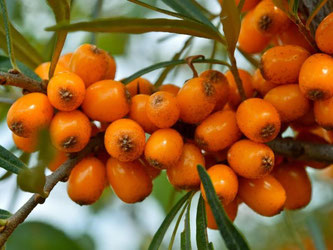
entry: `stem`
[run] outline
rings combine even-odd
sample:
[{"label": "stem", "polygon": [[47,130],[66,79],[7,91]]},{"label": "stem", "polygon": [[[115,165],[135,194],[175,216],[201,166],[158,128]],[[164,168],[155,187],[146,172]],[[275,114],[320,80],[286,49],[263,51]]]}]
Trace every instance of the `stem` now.
[{"label": "stem", "polygon": [[229,52],[229,57],[231,64],[230,70],[233,75],[235,81],[238,89],[238,91],[242,101],[246,100],[247,99],[244,88],[243,87],[242,80],[241,80],[237,66],[236,60],[234,56],[234,54]]},{"label": "stem", "polygon": [[192,56],[188,57],[185,59],[188,66],[189,66],[193,73],[193,78],[198,77],[198,74],[193,64],[193,61],[199,59],[204,59],[206,58],[202,55],[194,55],[196,56]]},{"label": "stem", "polygon": [[309,31],[303,23],[298,16],[290,16],[290,18],[297,26],[299,30],[310,45],[312,47],[313,51],[317,52],[318,50],[318,48],[315,41],[313,37],[310,33]]}]

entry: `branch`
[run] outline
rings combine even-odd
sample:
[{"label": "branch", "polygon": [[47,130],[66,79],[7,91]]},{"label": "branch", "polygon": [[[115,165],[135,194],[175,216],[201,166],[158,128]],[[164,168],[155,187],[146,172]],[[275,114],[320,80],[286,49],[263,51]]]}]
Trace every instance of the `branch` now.
[{"label": "branch", "polygon": [[[72,154],[70,159],[61,165],[55,172],[48,176],[47,175],[46,183],[44,187],[44,193],[49,194],[57,183],[62,180],[68,177],[71,171],[76,164],[84,157],[91,152],[95,150],[98,146],[103,144],[103,136],[97,136],[92,138],[89,144],[80,152],[76,154]],[[21,224],[38,204],[43,204],[46,198],[42,198],[39,194],[34,194],[18,211],[9,218],[3,230],[0,234],[0,248],[4,245],[8,238],[13,232],[19,224]]]},{"label": "branch", "polygon": [[46,85],[31,78],[24,75],[18,71],[16,70],[11,70],[7,73],[8,72],[0,72],[0,85],[4,85],[3,86],[7,85],[19,87],[30,92],[39,92],[46,93]]}]

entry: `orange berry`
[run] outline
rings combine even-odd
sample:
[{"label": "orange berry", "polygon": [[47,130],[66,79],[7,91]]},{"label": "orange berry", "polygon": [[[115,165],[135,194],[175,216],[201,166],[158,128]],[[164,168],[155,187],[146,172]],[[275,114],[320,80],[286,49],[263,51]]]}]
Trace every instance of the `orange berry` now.
[{"label": "orange berry", "polygon": [[325,17],[321,22],[318,27],[315,34],[315,38],[317,45],[322,52],[329,54],[333,54],[333,13],[331,13]]},{"label": "orange berry", "polygon": [[281,124],[280,118],[278,113],[274,106],[268,102],[264,100],[257,98],[252,98],[246,100],[239,105],[236,115],[237,121],[239,128],[245,136],[252,140],[256,142],[268,142],[274,139],[278,134],[280,130]]},{"label": "orange berry", "polygon": [[151,166],[161,169],[166,169],[171,166],[176,164],[180,158],[182,153],[183,147],[183,140],[180,134],[176,130],[170,129],[159,129],[152,134],[149,138],[146,144],[144,152],[146,159]]},{"label": "orange berry", "polygon": [[297,83],[298,78],[302,65],[305,61],[310,55],[308,51],[301,47],[293,45],[284,45],[280,46],[277,46],[269,49],[262,55],[260,69],[263,77],[267,80],[273,82],[271,83],[280,84]]},{"label": "orange berry", "polygon": [[[244,3],[244,4],[241,11],[244,12],[248,11],[254,8],[260,1],[261,0],[245,0]],[[239,5],[240,0],[235,0],[236,5]],[[220,4],[222,5],[223,0],[219,0]]]},{"label": "orange berry", "polygon": [[[217,164],[208,169],[207,172],[212,182],[212,183],[217,195],[222,202],[226,205],[230,204],[236,197],[238,190],[238,181],[237,176],[231,168],[226,165],[222,164]],[[203,185],[201,183],[201,192],[203,197],[206,202],[207,200],[205,192]]]},{"label": "orange berry", "polygon": [[302,208],[308,205],[311,200],[311,195],[312,191],[310,179],[308,175],[304,166],[300,164],[294,163],[284,164],[279,166],[273,171],[273,175],[280,183],[286,191],[286,201],[284,205],[285,208],[293,210]]},{"label": "orange berry", "polygon": [[214,110],[219,110],[223,109],[223,108],[228,101],[229,93],[229,86],[227,78],[220,72],[216,70],[206,70],[199,75],[199,77],[207,79],[208,81],[212,83],[215,88],[217,95],[217,101]]},{"label": "orange berry", "polygon": [[288,122],[293,121],[303,116],[309,112],[310,108],[310,102],[302,93],[299,88],[298,84],[290,84],[286,85],[282,85],[275,88],[271,90],[265,95],[264,100],[269,102],[275,107],[278,112],[280,116],[281,122]]},{"label": "orange berry", "polygon": [[240,140],[232,145],[228,152],[228,162],[231,168],[239,175],[246,178],[260,178],[270,173],[274,166],[274,154],[272,150],[267,146],[265,144],[253,142],[249,140]]},{"label": "orange berry", "polygon": [[[50,62],[46,62],[41,64],[33,71],[43,80],[49,80],[49,71],[51,63]],[[54,75],[56,75],[62,72],[66,72],[70,70],[69,69],[58,63],[55,70]]]},{"label": "orange berry", "polygon": [[330,98],[330,99],[318,101],[314,102],[314,113],[315,119],[318,124],[324,128],[328,130],[332,130],[333,128],[333,118],[332,114],[333,104],[333,97]]},{"label": "orange berry", "polygon": [[69,72],[64,72],[54,76],[49,82],[47,88],[47,94],[51,104],[59,110],[64,111],[71,111],[77,109],[82,103],[84,99],[86,90],[84,83],[78,76],[73,73]]},{"label": "orange berry", "polygon": [[103,122],[111,122],[121,118],[125,116],[129,112],[130,106],[130,97],[126,89],[123,84],[117,81],[111,80],[105,80],[94,83],[87,88],[86,93],[84,100],[82,104],[82,108],[85,114],[91,119]]},{"label": "orange berry", "polygon": [[198,77],[197,78],[193,78],[187,81],[177,94],[177,99],[180,109],[180,119],[186,123],[195,124],[200,122],[206,118],[213,110],[216,104],[217,98],[217,92],[213,84],[204,78]]},{"label": "orange berry", "polygon": [[132,97],[133,97],[138,94],[143,94],[150,95],[153,93],[154,87],[151,82],[144,78],[139,77],[139,78],[136,79],[127,84],[126,83],[126,88]]},{"label": "orange berry", "polygon": [[150,134],[158,129],[158,127],[153,124],[148,117],[146,111],[146,104],[149,100],[149,96],[144,94],[137,94],[132,98],[131,103],[129,115],[129,118],[137,122],[144,130],[146,132]]},{"label": "orange berry", "polygon": [[[230,88],[229,97],[229,104],[234,108],[238,106],[241,101],[241,99],[236,83],[232,74],[231,71],[227,71],[225,75],[227,77]],[[242,83],[245,93],[246,97],[249,98],[253,96],[254,92],[254,90],[252,84],[252,78],[250,74],[246,71],[241,69],[238,69],[239,75],[242,81]]]},{"label": "orange berry", "polygon": [[311,56],[304,62],[300,71],[299,76],[299,85],[302,92],[306,97],[310,99],[315,101],[319,100],[328,99],[333,96],[333,59],[330,55],[322,54],[318,53]]},{"label": "orange berry", "polygon": [[194,145],[190,143],[185,143],[183,147],[183,151],[181,156],[178,162],[174,165],[170,166],[167,170],[167,175],[169,180],[171,184],[177,188],[182,189],[193,189],[195,190],[199,188],[200,184],[200,179],[199,175],[197,171],[197,165],[199,164],[205,167],[205,160],[199,148]]},{"label": "orange berry", "polygon": [[121,161],[127,162],[132,161],[139,158],[143,152],[145,145],[145,135],[144,131],[140,125],[134,121],[129,119],[120,119],[110,124],[105,133],[105,147],[108,153],[113,157]]},{"label": "orange berry", "polygon": [[49,164],[48,163],[48,168],[52,171],[54,172],[55,171],[64,163],[68,160],[68,157],[66,153],[62,151],[56,151],[56,152],[53,158]]},{"label": "orange berry", "polygon": [[258,179],[251,179],[239,178],[239,190],[238,194],[244,203],[257,213],[264,216],[273,216],[281,212],[285,203],[286,199],[286,193],[283,187],[275,177],[268,175]]},{"label": "orange berry", "polygon": [[177,121],[179,117],[180,113],[180,109],[175,96],[167,92],[162,91],[158,91],[150,96],[146,104],[146,112],[147,116],[152,123],[156,126],[160,128],[168,128],[174,125]]},{"label": "orange berry", "polygon": [[[227,214],[229,219],[233,222],[235,219],[237,215],[238,209],[238,203],[237,199],[234,199],[232,202],[227,205],[222,204],[226,213]],[[211,229],[216,230],[218,229],[213,213],[208,203],[206,201],[205,203],[205,207],[207,219],[207,227]]]},{"label": "orange berry", "polygon": [[48,99],[47,96],[41,93],[30,93],[19,98],[10,108],[7,114],[7,123],[9,128],[18,136],[27,138],[32,136],[42,129],[48,127],[52,119],[53,115],[53,108]]},{"label": "orange berry", "polygon": [[76,110],[68,112],[58,112],[54,117],[51,123],[50,128],[50,134],[52,143],[56,149],[66,152],[76,152],[80,151],[88,144],[91,134],[91,125],[89,119],[81,111]]},{"label": "orange berry", "polygon": [[252,80],[253,88],[256,90],[263,96],[272,89],[276,87],[277,87],[277,85],[271,82],[264,79],[260,71],[260,69],[257,69],[254,74]]},{"label": "orange berry", "polygon": [[142,165],[143,165],[145,170],[152,180],[153,180],[160,175],[161,171],[161,169],[156,168],[152,166],[146,161],[144,157],[140,157],[139,160]]},{"label": "orange berry", "polygon": [[107,163],[107,175],[109,183],[116,194],[123,202],[130,203],[134,203],[139,202],[145,199],[151,193],[152,189],[152,181],[151,179],[145,170],[144,166],[138,161],[128,162],[122,162],[114,158],[110,158]]},{"label": "orange berry", "polygon": [[240,131],[237,125],[236,116],[235,112],[228,110],[224,111],[219,111],[211,115],[206,119],[196,128],[195,135],[195,140],[199,147],[209,151],[214,151],[214,152],[222,150],[229,146],[239,139],[241,135]]},{"label": "orange berry", "polygon": [[64,67],[68,70],[70,70],[70,63],[73,53],[71,52],[69,53],[67,53],[61,56],[58,61],[58,64]]},{"label": "orange berry", "polygon": [[16,134],[12,133],[12,137],[15,144],[17,148],[27,153],[32,153],[38,150],[38,144],[37,135],[33,135],[30,137],[25,138],[23,137],[17,136]]},{"label": "orange berry", "polygon": [[72,56],[70,63],[70,67],[71,71],[78,75],[84,82],[87,88],[93,83],[99,81],[107,79],[114,79],[116,68],[115,62],[113,58],[105,51],[96,47],[95,45],[87,44],[83,44],[75,50]]},{"label": "orange berry", "polygon": [[101,195],[104,189],[106,181],[106,170],[104,165],[101,161],[94,157],[86,157],[79,162],[73,169],[69,177],[67,190],[69,196],[72,200],[80,205],[88,205],[93,203],[97,201]]},{"label": "orange berry", "polygon": [[170,93],[176,96],[177,96],[178,93],[180,89],[181,88],[173,84],[164,84],[160,86],[158,90],[161,91],[169,92]]}]

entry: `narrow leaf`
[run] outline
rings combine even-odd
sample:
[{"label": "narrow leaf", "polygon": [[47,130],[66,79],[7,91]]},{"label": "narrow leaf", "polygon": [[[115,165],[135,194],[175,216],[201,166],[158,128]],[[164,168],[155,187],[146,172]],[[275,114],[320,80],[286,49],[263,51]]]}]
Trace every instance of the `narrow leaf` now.
[{"label": "narrow leaf", "polygon": [[10,217],[11,217],[12,214],[9,212],[5,210],[1,209],[0,210],[0,219],[6,220],[7,219]]},{"label": "narrow leaf", "polygon": [[245,0],[240,0],[237,7],[239,11],[240,12],[241,12],[245,2]]},{"label": "narrow leaf", "polygon": [[319,1],[315,8],[314,8],[312,12],[309,16],[306,22],[306,27],[309,31],[310,27],[310,25],[312,21],[318,13],[322,7],[326,4],[327,0],[323,0]]},{"label": "narrow leaf", "polygon": [[157,232],[156,232],[148,249],[149,250],[158,250],[161,244],[166,232],[174,218],[178,212],[184,204],[192,194],[192,192],[189,192],[183,196],[176,204],[171,210],[165,218]]},{"label": "narrow leaf", "polygon": [[241,234],[229,219],[220,201],[217,196],[210,178],[205,169],[200,165],[197,166],[200,178],[205,190],[207,199],[210,206],[212,210],[214,217],[219,229],[220,233],[223,238],[226,245],[228,249],[233,250],[245,250],[249,249],[249,248],[245,240]]},{"label": "narrow leaf", "polygon": [[21,161],[13,154],[9,151],[0,145],[0,167],[6,169],[6,170],[16,174],[18,174],[20,170],[25,169],[26,167],[26,165]]},{"label": "narrow leaf", "polygon": [[197,207],[196,226],[196,238],[197,248],[200,249],[205,250],[209,250],[209,245],[207,231],[207,224],[205,206],[204,201],[201,195],[200,196]]},{"label": "narrow leaf", "polygon": [[315,216],[308,216],[307,219],[307,225],[309,230],[312,237],[311,237],[314,241],[315,249],[320,250],[324,250],[328,249],[326,247],[325,241],[323,237],[323,233],[316,221],[314,217]]},{"label": "narrow leaf", "polygon": [[8,178],[12,175],[12,174],[13,173],[8,171],[0,177],[0,181],[2,181]]},{"label": "narrow leaf", "polygon": [[174,228],[169,244],[168,250],[172,250],[173,248],[173,246],[176,234],[181,220],[186,210],[188,204],[187,204],[182,208],[181,212],[180,212]]},{"label": "narrow leaf", "polygon": [[189,199],[186,213],[185,218],[184,225],[184,229],[182,233],[181,232],[182,237],[181,238],[182,240],[181,245],[181,249],[184,250],[190,250],[192,249],[191,244],[191,237],[190,220],[190,215],[191,201],[193,196],[192,195]]}]

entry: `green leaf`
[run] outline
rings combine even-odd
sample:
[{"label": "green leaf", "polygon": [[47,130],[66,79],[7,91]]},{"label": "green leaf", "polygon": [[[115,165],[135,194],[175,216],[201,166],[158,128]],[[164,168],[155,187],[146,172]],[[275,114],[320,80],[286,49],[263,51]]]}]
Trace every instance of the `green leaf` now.
[{"label": "green leaf", "polygon": [[193,195],[189,198],[184,223],[184,229],[182,233],[181,234],[181,249],[184,250],[190,250],[192,249],[191,242],[191,238],[190,221],[190,214],[191,202]]},{"label": "green leaf", "polygon": [[127,44],[128,44],[129,39],[129,35],[127,34],[120,34],[114,33],[110,34],[104,33],[106,34],[99,34],[97,38],[97,47],[109,52],[110,54],[115,55],[121,55],[125,53]]},{"label": "green leaf", "polygon": [[246,0],[240,0],[238,6],[237,7],[239,11],[240,13],[244,5],[245,1]]},{"label": "green leaf", "polygon": [[174,228],[169,244],[168,250],[172,250],[173,248],[173,246],[176,234],[181,220],[185,212],[188,205],[187,203],[182,209],[181,212],[180,212]]},{"label": "green leaf", "polygon": [[54,157],[56,152],[55,153],[55,149],[52,145],[52,142],[51,142],[49,130],[45,129],[44,129],[40,131],[38,135],[38,150],[39,148],[38,157],[38,161],[40,166],[44,166],[44,167],[48,165]]},{"label": "green leaf", "polygon": [[12,174],[13,173],[8,171],[0,177],[0,181],[2,181],[8,178],[12,175]]},{"label": "green leaf", "polygon": [[11,217],[13,215],[11,213],[5,210],[1,209],[0,210],[0,220],[5,220]]},{"label": "green leaf", "polygon": [[0,167],[6,169],[6,170],[11,172],[17,174],[21,171],[20,170],[26,169],[26,165],[21,161],[13,154],[9,151],[0,145]]},{"label": "green leaf", "polygon": [[107,18],[105,19],[96,19],[92,21],[84,22],[80,22],[71,24],[63,23],[50,27],[46,28],[47,31],[56,31],[60,30],[72,32],[75,31],[101,32],[116,33],[125,33],[140,34],[150,32],[166,32],[189,35],[206,38],[212,39],[216,40],[221,41],[221,35],[216,31],[207,27],[206,25],[194,21],[186,20],[179,20],[159,18],[153,19],[131,18]]},{"label": "green leaf", "polygon": [[166,232],[174,218],[178,212],[184,204],[192,194],[192,192],[189,192],[183,196],[176,204],[171,210],[165,218],[158,230],[155,234],[149,247],[148,250],[158,250],[161,244]]},{"label": "green leaf", "polygon": [[205,206],[204,201],[202,197],[202,195],[200,195],[197,208],[196,225],[196,241],[198,249],[207,250],[209,250],[209,245],[207,231],[207,224]]},{"label": "green leaf", "polygon": [[307,224],[307,226],[312,237],[311,237],[314,241],[314,245],[316,250],[325,250],[327,249],[326,246],[322,231],[320,227],[316,221],[314,216],[308,216],[306,220]]},{"label": "green leaf", "polygon": [[20,189],[24,191],[33,193],[37,193],[44,197],[45,193],[44,192],[44,186],[46,182],[46,177],[44,172],[45,168],[46,167],[38,166],[37,167],[29,168],[22,169],[18,174],[17,177],[17,182]]},{"label": "green leaf", "polygon": [[210,178],[205,169],[199,164],[197,167],[201,181],[205,191],[208,202],[212,210],[214,217],[219,229],[220,233],[223,238],[228,249],[233,250],[245,250],[249,249],[247,243],[240,232],[236,228],[233,224],[229,219],[220,201],[217,196]]}]

